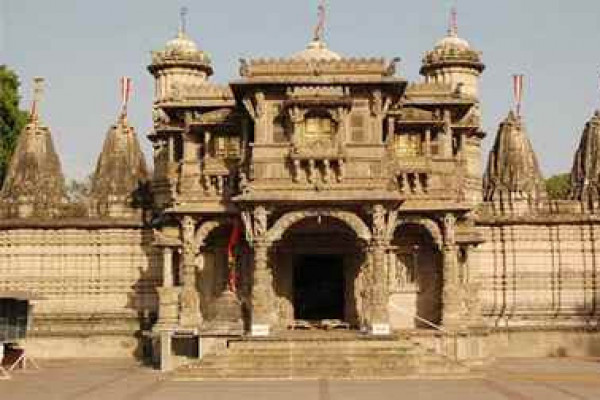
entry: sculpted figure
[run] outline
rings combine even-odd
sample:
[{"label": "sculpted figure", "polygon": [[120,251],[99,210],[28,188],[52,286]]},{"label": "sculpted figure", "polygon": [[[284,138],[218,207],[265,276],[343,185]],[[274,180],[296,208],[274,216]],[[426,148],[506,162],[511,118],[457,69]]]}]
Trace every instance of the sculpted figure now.
[{"label": "sculpted figure", "polygon": [[184,247],[185,255],[194,255],[194,247],[195,225],[195,220],[190,216],[185,216],[182,221],[182,239]]},{"label": "sculpted figure", "polygon": [[456,218],[453,214],[449,213],[445,215],[444,220],[444,233],[447,245],[448,244],[454,244],[455,242],[455,232]]},{"label": "sculpted figure", "polygon": [[376,205],[373,210],[373,230],[374,236],[379,237],[385,237],[386,230],[385,213],[385,208],[381,205]]},{"label": "sculpted figure", "polygon": [[267,212],[266,207],[260,206],[255,208],[254,213],[254,233],[255,237],[261,237],[267,234]]}]

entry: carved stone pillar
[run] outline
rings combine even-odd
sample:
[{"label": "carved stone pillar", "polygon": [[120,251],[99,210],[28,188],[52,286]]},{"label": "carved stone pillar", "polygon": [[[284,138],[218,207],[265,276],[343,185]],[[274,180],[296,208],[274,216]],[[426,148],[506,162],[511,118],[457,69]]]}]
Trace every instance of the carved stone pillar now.
[{"label": "carved stone pillar", "polygon": [[173,287],[173,273],[172,264],[173,250],[169,247],[163,247],[163,282],[162,287]]},{"label": "carved stone pillar", "polygon": [[386,250],[389,246],[389,235],[387,234],[388,228],[386,219],[387,213],[386,209],[381,205],[376,205],[373,209],[373,240],[371,248],[372,262],[371,270],[372,278],[371,297],[370,295],[371,305],[370,320],[369,322],[371,333],[375,335],[386,335],[390,334],[390,328],[388,308],[389,294],[387,284],[385,264]]},{"label": "carved stone pillar", "polygon": [[200,165],[197,154],[198,149],[198,145],[194,140],[190,133],[186,132],[183,137],[183,160],[181,169],[180,184],[180,191],[184,193],[198,188],[200,184],[200,177],[201,173],[200,169]]},{"label": "carved stone pillar", "polygon": [[442,322],[444,326],[449,329],[459,329],[463,324],[463,315],[461,301],[461,286],[459,278],[458,251],[454,235],[456,220],[456,216],[449,214],[444,217],[444,235],[445,243],[443,249],[443,286],[442,301],[443,305],[442,314]]},{"label": "carved stone pillar", "polygon": [[174,287],[173,286],[172,264],[173,250],[169,247],[163,247],[163,285],[157,289],[159,300],[159,304],[157,328],[159,330],[171,329],[176,326],[178,322],[179,296],[179,289]]},{"label": "carved stone pillar", "polygon": [[442,150],[441,152],[443,157],[449,159],[453,157],[453,131],[451,125],[452,121],[451,120],[451,115],[449,110],[445,110],[443,114],[444,124],[444,131],[442,139]]},{"label": "carved stone pillar", "polygon": [[190,216],[184,216],[182,223],[182,238],[183,243],[182,266],[182,284],[180,300],[181,313],[180,314],[180,325],[185,328],[198,328],[202,321],[200,310],[199,297],[196,282],[196,254],[194,240],[196,221]]},{"label": "carved stone pillar", "polygon": [[273,277],[268,265],[268,256],[270,244],[263,240],[255,240],[254,245],[254,264],[252,294],[252,315],[251,334],[254,336],[269,336],[271,327],[273,310],[274,305],[272,301],[273,281]]},{"label": "carved stone pillar", "polygon": [[375,239],[371,249],[373,258],[372,269],[371,273],[373,274],[372,282],[371,313],[370,329],[372,334],[377,335],[386,335],[390,334],[390,328],[388,308],[389,294],[387,284],[385,266],[385,260],[387,244],[384,240],[379,239]]}]

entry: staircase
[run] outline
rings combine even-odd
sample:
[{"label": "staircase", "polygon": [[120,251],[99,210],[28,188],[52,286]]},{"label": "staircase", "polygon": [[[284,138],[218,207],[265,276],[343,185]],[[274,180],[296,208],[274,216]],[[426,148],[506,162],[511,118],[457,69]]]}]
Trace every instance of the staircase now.
[{"label": "staircase", "polygon": [[423,375],[432,376],[462,375],[469,372],[468,368],[446,357],[428,350],[407,338],[393,337],[379,338],[361,337],[357,335],[337,335],[331,332],[330,336],[256,339],[251,338],[230,340],[226,349],[219,354],[207,356],[200,362],[180,368],[174,373],[177,380],[216,380],[271,379],[388,379]]}]

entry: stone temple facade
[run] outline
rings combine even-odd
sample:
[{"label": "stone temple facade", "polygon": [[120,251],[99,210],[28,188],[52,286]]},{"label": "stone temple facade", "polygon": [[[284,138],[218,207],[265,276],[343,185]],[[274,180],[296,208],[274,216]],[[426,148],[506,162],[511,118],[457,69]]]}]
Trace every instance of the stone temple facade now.
[{"label": "stone temple facade", "polygon": [[284,58],[240,60],[239,77],[224,87],[211,81],[213,66],[210,58],[183,30],[160,51],[153,52],[148,70],[155,79],[152,141],[155,170],[148,171],[136,134],[123,113],[109,129],[95,170],[90,198],[85,207],[75,207],[65,200],[64,180],[49,130],[35,113],[21,135],[0,196],[0,291],[27,291],[37,294],[30,347],[40,356],[118,356],[143,353],[144,337],[160,338],[163,348],[174,338],[273,337],[313,321],[327,321],[378,337],[400,331],[419,332],[438,326],[445,332],[476,332],[484,336],[491,354],[544,355],[563,350],[573,354],[594,354],[600,313],[600,114],[596,113],[585,127],[573,166],[571,201],[548,201],[538,163],[527,135],[524,118],[511,112],[500,125],[484,174],[478,85],[484,66],[481,55],[452,28],[423,58],[420,82],[407,82],[397,71],[395,59],[345,57],[328,48],[319,29],[307,48]]}]

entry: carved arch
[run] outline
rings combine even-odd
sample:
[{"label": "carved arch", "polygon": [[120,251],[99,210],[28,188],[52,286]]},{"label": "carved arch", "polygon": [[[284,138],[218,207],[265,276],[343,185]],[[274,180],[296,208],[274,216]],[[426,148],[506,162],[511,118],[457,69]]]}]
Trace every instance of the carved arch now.
[{"label": "carved arch", "polygon": [[224,220],[212,220],[210,221],[203,222],[200,226],[196,231],[194,238],[194,248],[199,252],[200,247],[204,246],[206,238],[216,229],[223,226],[228,225],[228,221]]},{"label": "carved arch", "polygon": [[372,235],[369,228],[362,219],[355,214],[350,212],[344,211],[328,210],[319,209],[315,210],[299,211],[283,214],[267,233],[268,241],[273,242],[281,240],[286,231],[295,224],[307,218],[320,217],[328,217],[336,219],[344,223],[354,231],[357,237],[368,243],[371,241]]},{"label": "carved arch", "polygon": [[407,225],[417,225],[423,227],[431,236],[434,242],[440,251],[443,247],[443,243],[444,243],[442,230],[439,226],[435,221],[428,218],[418,217],[412,217],[407,217],[399,218],[399,219],[392,235],[402,226]]}]

